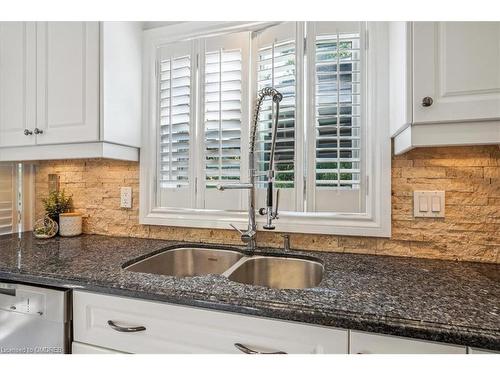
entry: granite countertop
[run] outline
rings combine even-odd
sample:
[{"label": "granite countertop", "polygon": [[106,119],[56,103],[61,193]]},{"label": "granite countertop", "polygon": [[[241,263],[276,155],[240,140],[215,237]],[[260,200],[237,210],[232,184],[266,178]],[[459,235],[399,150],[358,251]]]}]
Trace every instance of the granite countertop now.
[{"label": "granite countertop", "polygon": [[[47,240],[36,240],[30,232],[19,237],[15,235],[0,236],[0,279],[52,286],[84,289],[93,291],[221,310],[302,322],[431,340],[500,351],[500,265],[352,254],[292,251],[288,254],[312,256],[320,259],[325,266],[324,279],[318,287],[305,290],[278,290],[235,283],[220,275],[179,278],[125,271],[120,266],[133,259],[180,244],[173,241],[88,235],[72,238],[58,238]],[[261,249],[265,252],[278,252],[271,249]]]}]

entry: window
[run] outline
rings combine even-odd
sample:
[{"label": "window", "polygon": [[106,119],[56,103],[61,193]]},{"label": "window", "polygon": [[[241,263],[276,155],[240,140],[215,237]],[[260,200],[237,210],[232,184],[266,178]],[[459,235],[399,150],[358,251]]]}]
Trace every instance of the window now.
[{"label": "window", "polygon": [[[296,195],[297,191],[296,174],[296,128],[301,126],[297,120],[297,96],[297,54],[298,56],[296,23],[287,23],[269,28],[257,34],[254,40],[257,50],[255,58],[256,72],[256,90],[271,86],[277,89],[284,96],[280,106],[276,144],[275,163],[275,187],[280,189],[280,204],[282,209],[294,211],[301,208],[301,202],[297,205],[298,198]],[[271,138],[272,120],[274,116],[274,107],[270,98],[266,98],[261,109],[258,125],[256,152],[259,185],[258,200],[260,207],[264,206],[265,190],[267,183]]]},{"label": "window", "polygon": [[33,178],[34,174],[32,165],[20,163],[0,163],[0,235],[32,230],[32,214],[33,210],[31,197],[33,196],[34,185]]},{"label": "window", "polygon": [[250,40],[251,34],[247,32],[240,32],[223,36],[208,38],[201,41],[200,55],[204,60],[200,65],[201,86],[200,91],[202,95],[200,109],[202,113],[200,134],[203,134],[203,151],[199,165],[204,166],[198,177],[198,208],[231,211],[243,210],[246,206],[246,192],[238,190],[229,190],[222,192],[215,189],[216,185],[222,183],[240,182],[247,179],[248,173],[247,143],[249,103],[248,82],[250,59]]},{"label": "window", "polygon": [[170,58],[160,61],[160,88],[159,92],[160,98],[160,153],[161,157],[160,166],[160,186],[164,188],[179,188],[189,186],[189,151],[190,121],[190,79],[191,75],[190,56],[181,56],[176,58]]},{"label": "window", "polygon": [[[278,230],[305,232],[374,235],[386,235],[390,230],[390,142],[387,129],[387,78],[387,32],[385,23],[345,22],[287,22],[271,26],[263,24],[238,25],[191,34],[189,40],[179,41],[184,35],[168,35],[166,27],[164,37],[158,37],[158,31],[146,31],[146,39],[152,42],[146,51],[151,61],[150,69],[145,71],[145,79],[149,84],[146,101],[150,108],[146,116],[145,146],[141,151],[141,182],[147,187],[141,191],[141,223],[221,228],[228,228],[228,223],[245,224],[248,190],[216,190],[218,183],[247,182],[249,136],[255,96],[261,88],[272,86],[283,94],[278,121],[275,167],[275,187],[280,189],[280,219],[276,222]],[[264,206],[271,141],[271,131],[274,107],[269,98],[263,102],[258,120],[256,148],[257,188],[257,208]],[[146,146],[156,144],[156,150]]]},{"label": "window", "polygon": [[315,170],[316,187],[333,188],[346,188],[355,189],[360,187],[360,112],[360,58],[359,33],[343,35],[337,32],[336,34],[320,35],[316,37],[315,54],[315,104],[314,111],[316,119],[315,123],[316,141]]},{"label": "window", "polygon": [[247,169],[241,160],[248,160],[243,156],[242,137],[247,128],[248,112],[243,106],[248,105],[248,85],[242,77],[248,76],[250,32],[210,38],[203,38],[185,42],[168,44],[158,49],[156,62],[157,80],[155,96],[158,104],[155,110],[158,124],[158,160],[157,207],[204,209],[242,210],[244,193],[236,190],[223,193],[215,189],[218,183],[238,182]]},{"label": "window", "polygon": [[[360,22],[308,23],[308,42],[311,47],[307,55],[309,66],[308,77],[310,78],[309,93],[311,99],[307,130],[309,142],[309,150],[306,162],[310,171],[307,179],[308,203],[307,211],[360,212],[365,211],[366,180],[367,176],[363,151],[366,147],[364,136],[368,125],[366,121],[367,111],[365,96],[366,65],[365,26]],[[336,199],[328,199],[334,195]]]},{"label": "window", "polygon": [[[273,43],[267,46],[259,48],[257,60],[257,86],[258,90],[268,87],[273,87],[283,94],[283,99],[280,105],[280,118],[278,124],[276,147],[276,186],[282,188],[294,188],[295,132],[295,109],[296,91],[295,40],[286,40]],[[270,134],[274,109],[270,97],[263,101],[258,129],[258,159],[259,171],[263,181],[267,181],[267,174],[271,139]]]},{"label": "window", "polygon": [[0,235],[11,233],[16,229],[16,222],[14,219],[16,211],[15,180],[15,172],[14,165],[10,164],[0,164]]},{"label": "window", "polygon": [[192,195],[194,191],[192,185],[191,148],[192,124],[192,94],[193,80],[192,67],[193,55],[191,43],[180,43],[158,50],[157,75],[157,98],[158,106],[157,110],[158,132],[158,191],[157,202],[160,207],[192,207]]},{"label": "window", "polygon": [[213,189],[219,182],[240,181],[241,153],[241,112],[242,104],[241,100],[242,92],[241,76],[242,56],[242,49],[228,50],[220,49],[213,51],[205,52],[204,130],[205,134],[205,186]]}]

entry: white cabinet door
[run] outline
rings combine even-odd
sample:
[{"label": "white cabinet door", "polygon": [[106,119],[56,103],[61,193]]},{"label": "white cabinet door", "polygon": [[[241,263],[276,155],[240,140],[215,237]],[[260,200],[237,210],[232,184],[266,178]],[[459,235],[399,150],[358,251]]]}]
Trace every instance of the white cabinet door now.
[{"label": "white cabinet door", "polygon": [[37,144],[49,144],[82,142],[99,140],[100,135],[99,130],[99,24],[95,22],[37,22],[37,128],[44,132],[37,136]]},{"label": "white cabinet door", "polygon": [[372,334],[354,331],[350,331],[350,354],[466,354],[466,347],[444,344],[421,340],[405,338],[387,335]]},{"label": "white cabinet door", "polygon": [[[415,22],[413,28],[413,123],[484,120],[500,118],[500,22]],[[433,103],[429,106],[423,106],[422,102],[425,97],[432,97]]]},{"label": "white cabinet door", "polygon": [[34,134],[25,134],[25,130],[32,132],[35,127],[35,109],[36,101],[35,97],[36,73],[36,41],[35,22],[0,22],[0,146],[14,146],[33,145],[36,138]]}]

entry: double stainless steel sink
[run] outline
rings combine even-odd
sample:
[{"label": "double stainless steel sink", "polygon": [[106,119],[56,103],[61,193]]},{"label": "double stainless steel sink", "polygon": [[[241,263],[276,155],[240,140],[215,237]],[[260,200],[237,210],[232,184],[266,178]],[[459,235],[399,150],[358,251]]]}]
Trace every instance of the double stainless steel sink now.
[{"label": "double stainless steel sink", "polygon": [[236,250],[190,247],[179,247],[162,252],[125,266],[126,270],[130,271],[180,277],[185,277],[218,274],[222,275],[233,281],[245,284],[255,285],[278,289],[304,289],[314,287],[320,284],[323,276],[323,265],[319,260],[291,257],[260,255],[248,256]]}]

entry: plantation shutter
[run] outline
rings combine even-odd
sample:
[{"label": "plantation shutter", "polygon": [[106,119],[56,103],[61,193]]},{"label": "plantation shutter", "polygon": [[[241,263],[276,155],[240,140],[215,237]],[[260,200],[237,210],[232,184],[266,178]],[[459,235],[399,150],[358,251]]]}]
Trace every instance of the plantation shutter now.
[{"label": "plantation shutter", "polygon": [[193,206],[194,198],[194,188],[191,161],[191,152],[194,124],[194,86],[195,70],[192,43],[187,42],[168,45],[159,49],[157,65],[157,83],[159,147],[158,174],[158,202],[161,207],[175,207],[188,208]]},{"label": "plantation shutter", "polygon": [[14,165],[10,164],[0,164],[0,235],[14,232],[16,225],[14,219],[16,215],[15,183],[15,176]]},{"label": "plantation shutter", "polygon": [[308,166],[311,172],[308,177],[309,202],[313,204],[312,211],[361,212],[364,196],[361,187],[363,145],[363,104],[362,88],[364,80],[364,36],[362,24],[358,22],[310,22],[307,27],[309,49],[308,53],[310,86],[309,92],[312,99],[308,128],[309,143]]},{"label": "plantation shutter", "polygon": [[[296,210],[296,204],[295,190],[296,184],[296,157],[297,107],[297,52],[296,27],[295,23],[285,23],[267,29],[257,34],[255,41],[256,71],[257,91],[267,87],[274,87],[284,96],[280,104],[280,110],[277,134],[275,161],[275,188],[280,189],[280,208],[284,210]],[[258,201],[261,208],[264,204],[265,188],[267,184],[267,173],[270,155],[272,122],[274,111],[271,98],[266,98],[263,103],[259,117],[256,148],[256,167],[258,175]]]},{"label": "plantation shutter", "polygon": [[248,179],[247,167],[248,139],[248,93],[249,51],[250,33],[244,32],[206,39],[204,43],[204,49],[201,53],[204,63],[200,64],[201,88],[203,115],[203,160],[200,164],[204,166],[200,179],[203,183],[199,190],[205,194],[201,199],[201,207],[206,208],[233,210],[243,209],[246,193],[240,190],[228,190],[221,192],[215,189],[217,184],[233,183]]}]

